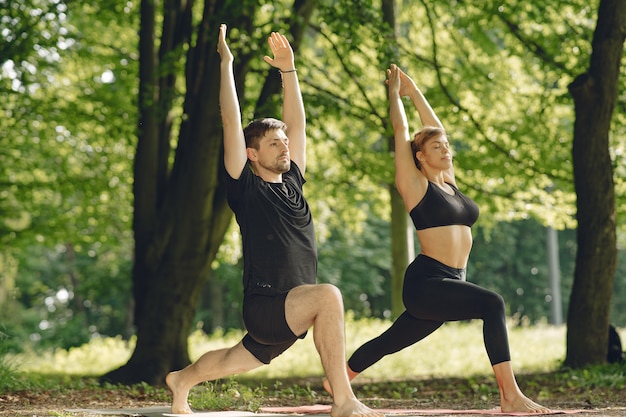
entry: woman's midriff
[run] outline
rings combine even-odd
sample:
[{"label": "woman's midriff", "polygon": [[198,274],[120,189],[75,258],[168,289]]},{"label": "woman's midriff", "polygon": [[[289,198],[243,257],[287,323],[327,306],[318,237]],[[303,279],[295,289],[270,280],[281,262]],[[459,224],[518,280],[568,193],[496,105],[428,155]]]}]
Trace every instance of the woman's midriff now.
[{"label": "woman's midriff", "polygon": [[421,253],[453,268],[465,268],[467,264],[472,245],[472,237],[471,230],[468,226],[458,225],[431,228],[417,231],[417,235],[420,243]]}]

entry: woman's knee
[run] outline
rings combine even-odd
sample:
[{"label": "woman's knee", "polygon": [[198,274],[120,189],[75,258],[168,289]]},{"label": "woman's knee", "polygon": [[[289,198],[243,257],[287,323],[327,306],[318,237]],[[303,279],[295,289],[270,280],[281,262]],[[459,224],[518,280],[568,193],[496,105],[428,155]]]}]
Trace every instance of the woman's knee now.
[{"label": "woman's knee", "polygon": [[495,292],[492,292],[484,304],[493,315],[504,316],[506,312],[506,305],[503,297],[499,294]]}]

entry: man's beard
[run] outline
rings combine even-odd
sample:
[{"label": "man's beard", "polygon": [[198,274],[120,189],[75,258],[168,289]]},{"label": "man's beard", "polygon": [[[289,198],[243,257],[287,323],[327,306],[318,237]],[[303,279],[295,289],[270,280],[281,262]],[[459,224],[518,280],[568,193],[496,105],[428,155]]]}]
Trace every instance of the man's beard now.
[{"label": "man's beard", "polygon": [[276,166],[277,171],[281,173],[285,173],[289,171],[290,167],[290,160],[285,160],[287,161],[280,161]]}]

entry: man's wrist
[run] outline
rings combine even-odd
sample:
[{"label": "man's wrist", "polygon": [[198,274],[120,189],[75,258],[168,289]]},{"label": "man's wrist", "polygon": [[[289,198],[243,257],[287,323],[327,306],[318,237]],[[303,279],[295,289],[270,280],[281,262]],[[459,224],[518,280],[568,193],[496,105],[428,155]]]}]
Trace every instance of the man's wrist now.
[{"label": "man's wrist", "polygon": [[295,68],[288,70],[279,70],[281,74],[290,73],[296,73],[297,71],[297,69]]}]

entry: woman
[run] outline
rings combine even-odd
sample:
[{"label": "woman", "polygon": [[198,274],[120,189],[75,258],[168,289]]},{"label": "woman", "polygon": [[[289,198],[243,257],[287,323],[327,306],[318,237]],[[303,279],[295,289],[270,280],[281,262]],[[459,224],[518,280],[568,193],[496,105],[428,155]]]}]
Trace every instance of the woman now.
[{"label": "woman", "polygon": [[[484,323],[483,333],[485,346],[500,390],[501,412],[525,412],[546,413],[550,410],[528,399],[519,389],[512,370],[509,351],[504,302],[501,296],[494,292],[465,281],[465,270],[472,244],[471,227],[478,217],[478,206],[458,190],[455,179],[450,146],[442,124],[413,80],[394,64],[387,70],[391,120],[395,139],[396,185],[416,228],[422,251],[406,270],[403,291],[403,301],[406,309],[387,331],[358,348],[348,361],[348,375],[352,379],[386,355],[399,351],[426,337],[447,321],[482,319]],[[418,111],[423,127],[410,141],[407,120],[401,96],[409,96]]]}]

